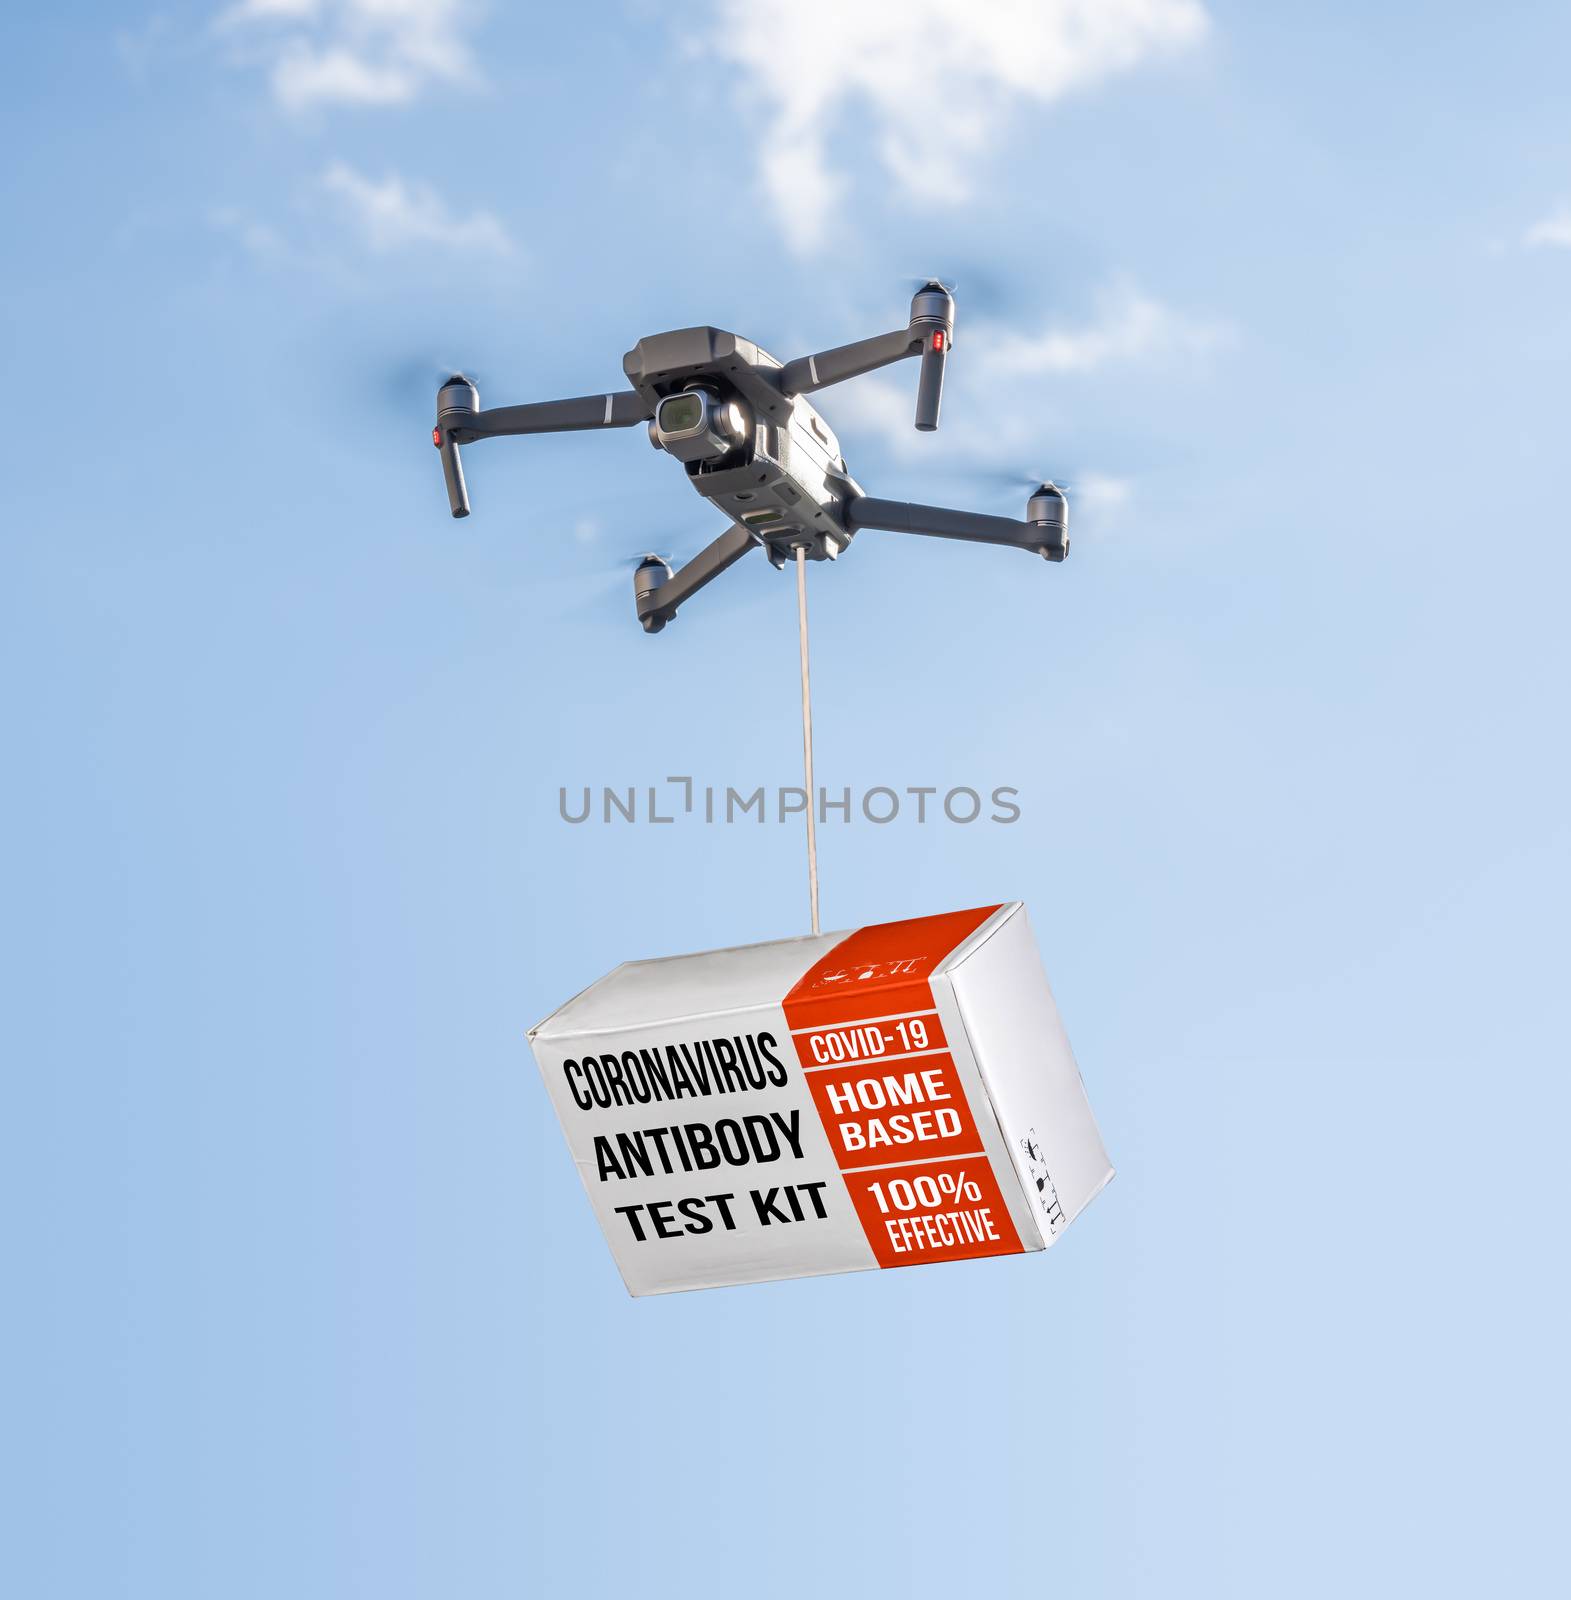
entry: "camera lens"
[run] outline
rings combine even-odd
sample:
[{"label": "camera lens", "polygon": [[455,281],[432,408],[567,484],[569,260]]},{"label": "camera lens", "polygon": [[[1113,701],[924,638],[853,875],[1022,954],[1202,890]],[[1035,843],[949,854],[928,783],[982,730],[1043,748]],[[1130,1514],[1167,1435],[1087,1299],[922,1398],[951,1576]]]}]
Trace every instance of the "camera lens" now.
[{"label": "camera lens", "polygon": [[697,394],[683,394],[665,398],[660,404],[658,418],[660,430],[667,435],[677,435],[693,431],[701,425],[704,413],[703,401]]}]

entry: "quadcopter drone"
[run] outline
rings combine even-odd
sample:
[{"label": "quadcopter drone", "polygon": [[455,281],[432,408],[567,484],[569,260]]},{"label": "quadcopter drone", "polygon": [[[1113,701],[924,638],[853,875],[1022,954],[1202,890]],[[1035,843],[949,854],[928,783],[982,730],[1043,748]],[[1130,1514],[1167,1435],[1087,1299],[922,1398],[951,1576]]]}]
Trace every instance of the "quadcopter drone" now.
[{"label": "quadcopter drone", "polygon": [[929,280],[913,296],[908,327],[783,363],[735,334],[703,325],[642,338],[622,362],[632,389],[615,393],[481,410],[475,384],[459,373],[439,387],[433,441],[440,452],[453,517],[470,514],[459,447],[488,437],[648,425],[650,443],[679,460],[695,490],[725,514],[732,526],[677,571],[656,556],[645,556],[633,573],[636,616],[647,633],[659,632],[684,603],[757,545],[778,569],[791,560],[835,560],[862,529],[879,529],[1020,548],[1056,562],[1068,555],[1068,504],[1060,488],[1046,481],[1029,495],[1024,521],[871,497],[850,476],[835,436],[805,395],[919,354],[915,428],[929,433],[937,428],[946,361],[953,341],[954,299],[944,284]]}]

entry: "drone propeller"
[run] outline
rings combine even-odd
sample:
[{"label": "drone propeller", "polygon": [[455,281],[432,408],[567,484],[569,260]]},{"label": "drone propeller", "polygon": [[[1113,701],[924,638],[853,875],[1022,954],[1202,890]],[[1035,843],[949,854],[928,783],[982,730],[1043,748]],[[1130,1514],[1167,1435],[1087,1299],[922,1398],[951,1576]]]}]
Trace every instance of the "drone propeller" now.
[{"label": "drone propeller", "polygon": [[1004,312],[1018,298],[994,273],[974,265],[964,265],[963,270],[923,276],[907,275],[905,280],[911,292],[916,293],[930,283],[937,283],[962,303],[962,308],[968,316],[976,314],[987,317]]},{"label": "drone propeller", "polygon": [[704,544],[692,538],[687,538],[677,543],[655,547],[647,546],[632,549],[617,560],[616,567],[619,572],[634,570],[645,563],[656,562],[675,568],[682,566],[703,548]]},{"label": "drone propeller", "polygon": [[532,578],[530,586],[535,593],[550,593],[556,596],[559,610],[565,615],[575,616],[588,612],[609,621],[611,614],[606,608],[607,597],[621,592],[629,579],[646,561],[664,559],[644,553],[627,553],[607,560],[574,565],[550,576]]},{"label": "drone propeller", "polygon": [[989,470],[984,468],[967,475],[972,481],[984,486],[988,495],[1007,496],[1013,499],[1024,493],[1034,492],[1039,486],[1051,485],[1066,494],[1074,493],[1078,488],[1083,491],[1088,481],[1095,483],[1096,474],[1086,476],[1076,472],[1072,476],[1040,471],[1027,471],[1014,468]]},{"label": "drone propeller", "polygon": [[590,565],[564,577],[562,581],[580,583],[597,593],[625,583],[629,575],[646,566],[664,567],[669,572],[680,568],[701,547],[695,543],[678,548],[664,547],[657,550],[649,547],[631,548],[604,561]]},{"label": "drone propeller", "polygon": [[628,574],[647,561],[670,561],[671,557],[648,551],[640,551],[636,553],[618,555],[608,560],[580,567],[565,576],[597,585],[623,581]]},{"label": "drone propeller", "polygon": [[1062,473],[1055,473],[1048,471],[1031,471],[1023,473],[1018,472],[1013,475],[1013,485],[1017,488],[1033,488],[1038,485],[1052,483],[1066,492],[1074,487],[1079,480],[1079,476],[1071,477]]},{"label": "drone propeller", "polygon": [[432,391],[453,374],[466,373],[472,383],[477,381],[473,368],[420,355],[408,357],[385,368],[374,385],[381,404],[403,416],[425,417],[430,411]]}]

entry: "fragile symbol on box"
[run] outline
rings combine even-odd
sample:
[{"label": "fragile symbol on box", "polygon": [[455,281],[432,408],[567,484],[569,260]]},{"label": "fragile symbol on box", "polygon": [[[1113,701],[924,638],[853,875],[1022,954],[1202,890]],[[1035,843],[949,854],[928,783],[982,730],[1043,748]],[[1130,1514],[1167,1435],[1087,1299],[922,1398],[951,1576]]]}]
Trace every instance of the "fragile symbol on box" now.
[{"label": "fragile symbol on box", "polygon": [[638,1294],[1045,1249],[1113,1176],[1020,902],[839,933],[623,965],[531,1030],[531,1043],[576,1163],[629,1290]]}]

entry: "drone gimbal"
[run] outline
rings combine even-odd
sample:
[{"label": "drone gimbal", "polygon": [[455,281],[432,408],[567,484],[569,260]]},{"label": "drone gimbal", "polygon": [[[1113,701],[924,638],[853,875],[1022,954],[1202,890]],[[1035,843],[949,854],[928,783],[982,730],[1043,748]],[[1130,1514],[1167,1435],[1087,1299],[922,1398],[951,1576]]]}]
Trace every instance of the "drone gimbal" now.
[{"label": "drone gimbal", "polygon": [[878,529],[1015,547],[1061,562],[1068,552],[1068,504],[1060,488],[1046,481],[1029,496],[1024,520],[868,497],[848,472],[835,436],[805,395],[914,356],[920,356],[915,425],[922,432],[937,428],[946,362],[953,341],[954,299],[942,284],[929,280],[913,296],[908,327],[782,363],[742,337],[706,325],[645,337],[623,359],[631,389],[614,393],[480,410],[477,388],[462,374],[449,378],[438,391],[433,442],[440,451],[453,517],[465,517],[470,510],[459,447],[493,436],[629,427],[646,422],[651,444],[678,459],[696,490],[725,513],[732,526],[674,574],[664,560],[647,555],[634,573],[636,615],[647,633],[659,632],[684,602],[757,545],[778,569],[800,552],[809,560],[836,559],[862,529]]}]

